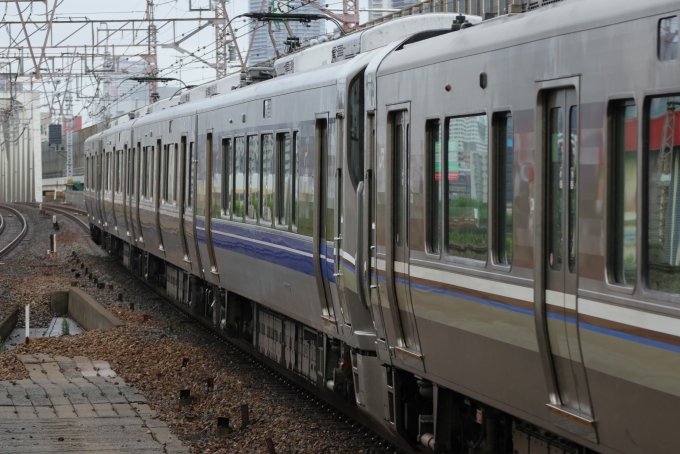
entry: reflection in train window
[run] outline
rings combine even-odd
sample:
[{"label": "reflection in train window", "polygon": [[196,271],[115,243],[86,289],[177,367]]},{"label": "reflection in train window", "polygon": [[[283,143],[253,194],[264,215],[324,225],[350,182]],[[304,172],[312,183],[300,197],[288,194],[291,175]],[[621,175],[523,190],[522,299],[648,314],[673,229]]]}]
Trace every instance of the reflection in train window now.
[{"label": "reflection in train window", "polygon": [[488,127],[488,120],[486,114],[466,117],[451,118],[447,120],[447,153],[446,166],[448,227],[447,232],[448,254],[455,256],[483,261],[487,260],[488,242]]},{"label": "reflection in train window", "polygon": [[576,264],[576,226],[577,188],[578,168],[577,164],[578,160],[578,106],[571,106],[569,109],[569,146],[568,179],[569,177],[568,196],[568,229],[569,233],[568,244],[568,265],[570,273],[574,273]]},{"label": "reflection in train window", "polygon": [[274,210],[274,199],[275,195],[274,186],[275,172],[274,143],[273,134],[264,134],[262,137],[262,203],[261,218],[265,223],[270,224],[273,222]]},{"label": "reflection in train window", "polygon": [[178,153],[178,145],[174,144],[169,146],[171,147],[170,153],[170,157],[169,182],[170,187],[169,194],[170,201],[175,204],[177,200],[177,185]]},{"label": "reflection in train window", "polygon": [[439,254],[441,250],[442,234],[443,207],[442,202],[442,174],[441,125],[439,119],[434,119],[426,121],[426,154],[428,174],[427,179],[427,195],[428,199],[427,210],[427,224],[426,228],[427,236],[426,240],[428,252],[435,254]]},{"label": "reflection in train window", "polygon": [[164,179],[162,187],[162,195],[161,200],[168,203],[169,185],[169,168],[170,164],[169,155],[169,145],[165,144],[163,147],[163,173]]},{"label": "reflection in train window", "polygon": [[141,191],[141,196],[146,198],[148,193],[147,191],[148,183],[147,185],[148,175],[148,147],[143,147],[142,158],[141,183],[140,181]]},{"label": "reflection in train window", "polygon": [[658,39],[658,58],[663,61],[674,60],[678,58],[678,19],[677,15],[672,17],[666,18],[659,20]]},{"label": "reflection in train window", "polygon": [[290,133],[281,133],[277,135],[277,151],[278,155],[277,164],[277,188],[276,192],[277,200],[277,224],[284,226],[289,225],[292,206],[292,194],[291,187],[293,166],[291,152]]},{"label": "reflection in train window", "polygon": [[652,98],[648,105],[647,116],[646,164],[647,172],[647,210],[646,223],[647,245],[647,284],[651,289],[680,294],[680,95],[676,96]]},{"label": "reflection in train window", "polygon": [[247,170],[247,179],[248,183],[247,192],[247,208],[246,215],[248,219],[257,220],[260,210],[260,161],[259,140],[259,136],[248,136],[248,144],[247,161],[248,159]]},{"label": "reflection in train window", "polygon": [[246,166],[245,137],[237,137],[235,140],[234,175],[234,215],[238,217],[243,218],[245,214],[245,206]]},{"label": "reflection in train window", "polygon": [[[195,168],[195,161],[194,142],[190,142],[189,146],[188,165],[188,169],[187,176],[188,180],[187,189],[188,187],[187,196],[187,204],[188,208],[193,208],[194,202]],[[153,152],[153,146],[152,148],[152,154]]]},{"label": "reflection in train window", "polygon": [[547,246],[550,259],[549,264],[551,270],[560,272],[563,259],[563,234],[562,207],[564,182],[562,166],[564,157],[563,130],[563,111],[561,107],[552,107],[550,111],[549,122],[548,153],[549,159],[547,172],[549,181],[547,199],[549,207],[548,222],[548,235]]},{"label": "reflection in train window", "polygon": [[[232,184],[233,178],[231,170],[232,158],[232,143],[231,139],[222,139],[222,177],[221,181],[222,189],[222,203],[221,210],[223,216],[230,216],[230,203],[231,199],[230,188],[232,188],[233,182]],[[215,180],[213,180],[213,184],[215,184]]]},{"label": "reflection in train window", "polygon": [[499,264],[511,265],[513,253],[513,173],[514,153],[513,118],[509,112],[494,114],[494,149],[496,167],[495,172],[496,181],[495,208],[496,220],[495,218],[496,232],[495,244],[496,250],[496,259]]},{"label": "reflection in train window", "polygon": [[212,141],[212,133],[210,136],[210,144],[212,151],[212,157],[211,170],[212,174],[211,179],[211,209],[210,216],[213,218],[221,218],[222,214],[223,198],[226,198],[227,194],[222,192],[223,184],[223,161],[227,161],[223,155],[224,147],[213,146]]},{"label": "reflection in train window", "polygon": [[300,136],[299,131],[294,131],[293,136],[293,152],[292,157],[294,178],[293,179],[293,195],[291,215],[291,224],[295,227],[299,218],[298,215],[299,199],[300,177],[298,157],[300,148]]},{"label": "reflection in train window", "polygon": [[613,280],[618,283],[631,286],[635,285],[637,264],[636,256],[637,236],[637,127],[638,123],[636,107],[633,100],[616,102],[611,110],[612,120],[611,146],[613,186],[610,201],[612,207],[613,247],[612,253],[613,269]]}]

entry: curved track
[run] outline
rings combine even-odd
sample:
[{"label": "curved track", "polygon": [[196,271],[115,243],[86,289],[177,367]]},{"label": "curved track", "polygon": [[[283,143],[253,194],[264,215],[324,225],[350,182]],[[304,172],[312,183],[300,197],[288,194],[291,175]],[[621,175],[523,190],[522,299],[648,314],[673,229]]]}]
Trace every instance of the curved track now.
[{"label": "curved track", "polygon": [[[73,221],[87,233],[90,234],[90,228],[87,215],[85,211],[70,207],[55,206],[50,204],[44,203],[42,206],[43,211],[61,215]],[[40,205],[36,203],[27,204],[36,208]]]},{"label": "curved track", "polygon": [[0,236],[0,259],[14,249],[21,241],[25,236],[27,232],[27,222],[23,215],[16,209],[6,205],[0,205]]}]

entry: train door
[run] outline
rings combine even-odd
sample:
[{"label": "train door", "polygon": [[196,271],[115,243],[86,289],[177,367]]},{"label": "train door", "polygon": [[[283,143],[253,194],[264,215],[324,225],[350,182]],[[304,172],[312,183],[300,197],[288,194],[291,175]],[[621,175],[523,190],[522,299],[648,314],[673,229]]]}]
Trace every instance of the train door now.
[{"label": "train door", "polygon": [[198,243],[198,239],[196,229],[196,210],[197,160],[195,142],[190,141],[186,153],[185,170],[185,201],[184,228],[184,234],[188,253],[187,253],[189,260],[202,280],[204,276],[199,254]]},{"label": "train door", "polygon": [[122,152],[123,154],[121,166],[121,190],[123,194],[122,200],[123,206],[123,217],[125,222],[126,234],[127,237],[134,236],[130,213],[130,199],[129,201],[130,194],[129,183],[132,177],[130,171],[130,162],[132,150],[128,148],[127,144],[125,144]]},{"label": "train door", "polygon": [[[213,133],[209,132],[206,139],[205,174],[204,182],[205,186],[203,190],[205,194],[205,228],[206,244],[211,267],[210,272],[217,277],[219,276],[212,238],[212,219],[216,210],[219,212],[221,205],[221,200],[213,201],[215,195],[213,189],[213,176],[216,168],[219,173],[221,170],[221,150],[215,150],[213,142]],[[220,188],[221,182],[218,182]]]},{"label": "train door", "polygon": [[142,167],[141,158],[143,154],[141,142],[137,142],[137,148],[133,148],[133,171],[134,179],[132,183],[132,188],[134,204],[134,223],[136,227],[136,231],[137,235],[136,240],[143,242],[143,232],[141,224],[140,209],[140,194],[142,190],[141,185],[141,171]]},{"label": "train door", "polygon": [[178,191],[179,195],[178,205],[179,213],[179,229],[180,241],[182,249],[184,263],[191,264],[191,261],[188,248],[187,234],[185,230],[185,214],[187,210],[187,189],[186,191],[187,183],[186,173],[187,165],[187,136],[181,136],[179,167],[178,171],[180,176],[179,181],[180,186]]},{"label": "train door", "polygon": [[577,217],[578,123],[578,102],[575,88],[555,90],[547,93],[544,124],[546,129],[544,150],[545,174],[544,233],[543,265],[545,279],[542,298],[555,388],[550,407],[551,413],[557,416],[553,421],[566,429],[596,441],[591,404],[586,376],[581,354],[578,332],[577,285]]},{"label": "train door", "polygon": [[315,128],[315,154],[316,158],[315,171],[314,226],[314,244],[313,259],[322,312],[322,320],[337,327],[331,282],[334,278],[333,273],[333,254],[332,249],[334,245],[332,208],[333,204],[329,205],[329,194],[333,193],[332,188],[329,188],[329,181],[334,179],[333,173],[329,174],[328,119],[328,114],[317,114]]},{"label": "train door", "polygon": [[388,298],[395,331],[397,335],[395,350],[398,354],[397,358],[414,367],[423,368],[422,359],[410,291],[409,234],[408,230],[410,211],[409,167],[410,141],[410,119],[408,107],[400,106],[399,110],[390,111],[388,122],[387,161],[387,171],[388,199],[392,202],[387,204],[387,238],[388,244],[386,265]]},{"label": "train door", "polygon": [[161,181],[167,177],[167,175],[163,175],[161,171],[163,165],[164,155],[161,140],[157,140],[156,148],[157,152],[152,154],[157,157],[155,165],[154,191],[155,195],[154,200],[154,207],[156,230],[158,236],[159,250],[165,251],[162,234],[160,219],[161,191],[162,186]]}]

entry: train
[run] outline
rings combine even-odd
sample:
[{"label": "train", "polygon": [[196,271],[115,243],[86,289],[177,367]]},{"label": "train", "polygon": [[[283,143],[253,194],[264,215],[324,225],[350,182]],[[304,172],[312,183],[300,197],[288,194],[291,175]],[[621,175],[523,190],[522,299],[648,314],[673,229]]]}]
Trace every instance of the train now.
[{"label": "train", "polygon": [[490,18],[442,13],[405,17],[298,50],[265,66],[258,66],[119,117],[87,140],[85,194],[93,240],[213,329],[229,333],[319,389],[354,406],[386,431],[425,451],[441,453],[674,453],[680,450],[680,148],[680,61],[677,56],[679,3],[674,0],[560,0],[523,13]]}]

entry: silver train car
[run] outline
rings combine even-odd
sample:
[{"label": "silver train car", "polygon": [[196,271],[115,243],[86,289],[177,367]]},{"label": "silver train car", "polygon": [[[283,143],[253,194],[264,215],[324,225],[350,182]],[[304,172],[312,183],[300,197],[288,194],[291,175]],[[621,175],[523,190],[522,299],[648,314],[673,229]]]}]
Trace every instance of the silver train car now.
[{"label": "silver train car", "polygon": [[674,453],[680,449],[680,253],[680,60],[678,56],[678,2],[670,0],[566,0],[525,13],[502,16],[482,22],[476,17],[433,14],[401,19],[307,49],[277,61],[272,69],[250,68],[244,83],[228,78],[115,120],[110,128],[87,140],[86,201],[93,239],[216,330],[223,330],[316,385],[350,402],[386,429],[415,446],[441,453]]}]

